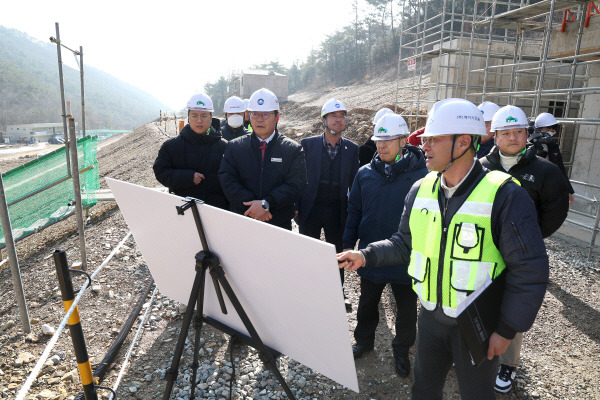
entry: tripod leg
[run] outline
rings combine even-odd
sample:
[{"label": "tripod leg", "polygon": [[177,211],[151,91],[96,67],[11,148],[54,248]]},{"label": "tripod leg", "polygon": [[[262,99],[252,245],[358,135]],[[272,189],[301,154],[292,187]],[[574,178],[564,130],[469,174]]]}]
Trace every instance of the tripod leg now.
[{"label": "tripod leg", "polygon": [[210,272],[214,280],[215,275],[217,276],[218,280],[231,302],[247,330],[254,342],[254,346],[259,352],[264,363],[273,373],[290,399],[295,400],[295,397],[278,369],[274,358],[270,350],[265,346],[238,299],[228,282],[224,274],[223,267],[211,265]]},{"label": "tripod leg", "polygon": [[[197,301],[196,310],[196,315],[194,318],[195,340],[194,343],[194,353],[192,367],[192,377],[190,399],[195,400],[196,379],[197,375],[197,370],[199,366],[199,346],[201,330],[203,325],[204,318],[203,317],[204,285],[204,281],[203,283],[200,292],[196,300]],[[204,266],[203,268],[204,272],[206,270]]]},{"label": "tripod leg", "polygon": [[196,265],[196,273],[186,312],[183,320],[181,329],[172,361],[171,365],[166,374],[167,383],[163,397],[163,400],[168,400],[170,397],[175,379],[176,379],[182,354],[184,349],[186,339],[191,321],[194,314],[194,306],[200,295],[204,298],[204,292],[206,269],[207,268]]}]

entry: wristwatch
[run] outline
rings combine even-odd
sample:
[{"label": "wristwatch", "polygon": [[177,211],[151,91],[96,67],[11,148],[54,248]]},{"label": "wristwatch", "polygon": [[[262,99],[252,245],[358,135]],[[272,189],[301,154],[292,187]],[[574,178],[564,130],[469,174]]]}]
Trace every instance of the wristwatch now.
[{"label": "wristwatch", "polygon": [[262,207],[265,211],[269,211],[269,204],[266,200],[262,199],[264,200],[261,200],[261,203]]}]

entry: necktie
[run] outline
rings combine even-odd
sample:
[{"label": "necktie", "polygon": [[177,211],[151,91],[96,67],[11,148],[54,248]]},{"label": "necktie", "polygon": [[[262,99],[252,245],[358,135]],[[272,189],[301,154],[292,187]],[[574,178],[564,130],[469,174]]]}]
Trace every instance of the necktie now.
[{"label": "necktie", "polygon": [[259,147],[261,150],[261,161],[264,162],[264,157],[265,151],[267,144],[268,143],[264,140],[261,140],[261,145]]},{"label": "necktie", "polygon": [[385,165],[385,172],[387,176],[388,174],[388,177],[391,173],[392,166],[390,165]]}]

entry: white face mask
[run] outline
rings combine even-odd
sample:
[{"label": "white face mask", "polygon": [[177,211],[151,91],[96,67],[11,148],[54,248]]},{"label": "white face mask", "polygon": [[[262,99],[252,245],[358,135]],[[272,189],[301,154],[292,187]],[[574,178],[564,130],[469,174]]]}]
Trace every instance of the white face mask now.
[{"label": "white face mask", "polygon": [[234,115],[230,115],[227,119],[228,125],[232,127],[233,128],[237,128],[243,125],[243,116],[238,114],[232,114]]}]

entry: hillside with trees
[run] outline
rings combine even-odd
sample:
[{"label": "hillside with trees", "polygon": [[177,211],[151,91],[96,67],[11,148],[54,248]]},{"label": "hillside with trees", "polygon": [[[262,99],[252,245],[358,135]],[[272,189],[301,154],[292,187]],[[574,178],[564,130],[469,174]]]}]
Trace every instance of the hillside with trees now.
[{"label": "hillside with trees", "polygon": [[[56,45],[38,41],[19,31],[0,26],[0,131],[5,131],[7,125],[31,123],[60,122],[62,113],[59,82]],[[160,109],[164,110],[168,107],[147,93],[93,67],[86,65],[84,56],[85,101],[86,109],[86,129],[133,129],[157,117]],[[73,116],[81,115],[80,84],[80,72],[63,64],[63,71],[66,100],[71,101]],[[63,52],[63,58],[73,56],[69,53]]]}]

